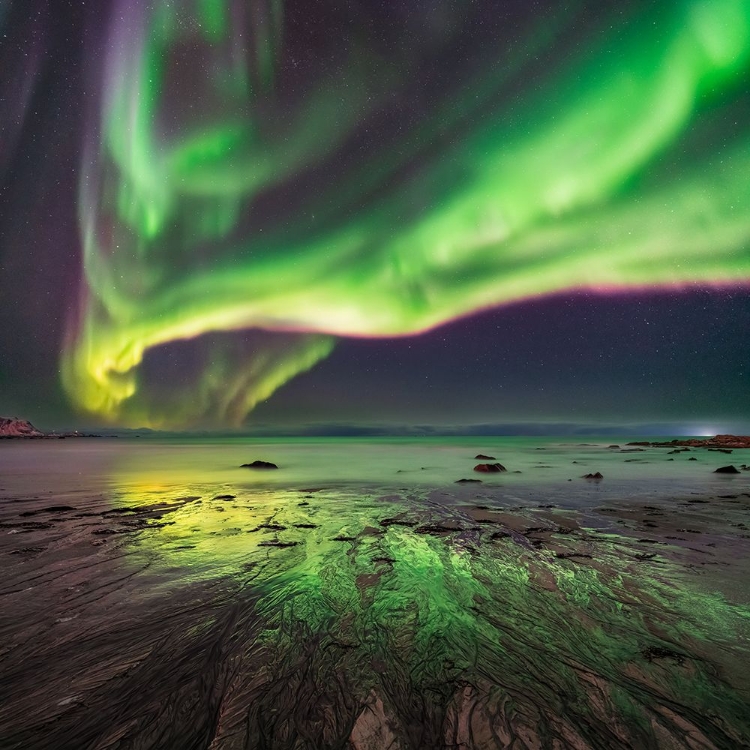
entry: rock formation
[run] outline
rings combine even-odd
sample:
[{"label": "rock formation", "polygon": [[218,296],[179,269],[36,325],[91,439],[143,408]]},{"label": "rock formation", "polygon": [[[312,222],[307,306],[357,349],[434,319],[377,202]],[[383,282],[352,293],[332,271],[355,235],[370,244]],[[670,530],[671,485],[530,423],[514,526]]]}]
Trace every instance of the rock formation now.
[{"label": "rock formation", "polygon": [[45,435],[34,427],[29,421],[20,419],[15,417],[11,418],[0,417],[0,438],[43,438]]}]

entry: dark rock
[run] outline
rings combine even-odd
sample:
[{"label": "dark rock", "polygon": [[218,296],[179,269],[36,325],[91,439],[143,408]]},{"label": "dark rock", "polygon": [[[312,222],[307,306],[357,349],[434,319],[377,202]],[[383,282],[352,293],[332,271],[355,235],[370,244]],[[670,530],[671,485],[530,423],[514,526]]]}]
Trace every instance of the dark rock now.
[{"label": "dark rock", "polygon": [[426,535],[427,534],[438,536],[443,536],[461,530],[457,528],[444,527],[438,524],[432,525],[431,524],[418,527],[414,529],[414,533]]},{"label": "dark rock", "polygon": [[231,494],[221,494],[223,495],[218,495],[213,498],[214,500],[229,501],[230,501],[236,498],[236,496]]},{"label": "dark rock", "polygon": [[416,522],[393,518],[387,518],[379,522],[382,527],[399,526],[412,527],[417,525]]},{"label": "dark rock", "polygon": [[507,470],[502,464],[498,463],[491,464],[478,464],[474,467],[474,471],[482,473],[495,473],[506,472]]},{"label": "dark rock", "polygon": [[242,463],[241,468],[264,469],[278,469],[278,466],[276,464],[269,462],[260,460],[256,460],[251,463],[243,464]]},{"label": "dark rock", "polygon": [[658,646],[653,646],[642,650],[641,655],[649,662],[659,659],[669,658],[674,660],[681,665],[684,664],[685,656],[673,651],[670,649]]},{"label": "dark rock", "polygon": [[494,456],[487,455],[481,454],[479,454],[475,456],[475,460],[496,460]]},{"label": "dark rock", "polygon": [[25,548],[15,549],[9,553],[15,555],[29,556],[33,556],[45,551],[46,547],[23,547]]},{"label": "dark rock", "polygon": [[502,530],[491,533],[490,540],[507,539],[511,539],[513,538],[509,531]]},{"label": "dark rock", "polygon": [[599,472],[595,472],[597,473],[589,473],[585,475],[581,477],[588,480],[599,480],[603,479],[603,475]]},{"label": "dark rock", "polygon": [[35,511],[26,511],[19,514],[20,517],[28,517],[37,515],[41,513],[56,513],[60,512],[73,511],[77,509],[73,506],[63,505],[58,505],[56,506],[51,506]]},{"label": "dark rock", "polygon": [[724,448],[708,448],[709,453],[710,452],[720,452],[726,454],[730,454],[734,451],[732,449]]},{"label": "dark rock", "polygon": [[614,444],[608,446],[609,449],[619,449],[620,447],[620,445]]},{"label": "dark rock", "polygon": [[271,541],[259,542],[258,546],[264,547],[268,547],[287,548],[297,546],[299,543],[295,541],[285,542],[275,540]]},{"label": "dark rock", "polygon": [[691,457],[687,460],[692,461],[696,461],[699,460],[695,457]]},{"label": "dark rock", "polygon": [[718,467],[713,473],[732,474],[738,474],[741,472],[733,465],[727,465],[729,466]]}]

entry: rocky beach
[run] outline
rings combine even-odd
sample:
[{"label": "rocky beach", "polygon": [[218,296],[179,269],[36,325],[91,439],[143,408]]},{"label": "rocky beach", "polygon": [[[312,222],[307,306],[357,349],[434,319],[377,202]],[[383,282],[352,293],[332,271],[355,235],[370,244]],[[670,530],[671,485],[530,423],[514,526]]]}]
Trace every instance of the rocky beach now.
[{"label": "rocky beach", "polygon": [[[109,455],[99,482],[76,480],[74,472],[28,480],[21,470],[3,472],[0,484],[0,554],[4,562],[0,614],[0,745],[4,748],[395,748],[737,748],[750,744],[750,586],[750,472],[724,477],[700,466],[708,484],[691,491],[635,484],[607,488],[616,461],[636,476],[644,468],[605,444],[491,451],[509,471],[482,476],[481,483],[431,485],[403,445],[396,452],[403,471],[382,484],[341,482],[306,485],[283,479],[298,453],[276,445],[240,449],[249,459],[278,457],[279,471],[250,471],[236,462],[219,483],[205,475],[178,484],[166,466],[173,454],[160,447],[113,461],[111,441],[75,442],[90,447],[92,462]],[[524,454],[538,467],[577,463],[575,479],[543,483],[513,471]],[[663,447],[644,447],[637,458],[673,468]],[[440,449],[463,457],[469,477],[477,453],[449,445]],[[581,479],[594,460],[603,470],[602,480]],[[35,443],[18,451],[46,445],[49,458],[66,443]],[[158,448],[163,479],[150,463]],[[369,457],[382,447],[364,445]]]}]

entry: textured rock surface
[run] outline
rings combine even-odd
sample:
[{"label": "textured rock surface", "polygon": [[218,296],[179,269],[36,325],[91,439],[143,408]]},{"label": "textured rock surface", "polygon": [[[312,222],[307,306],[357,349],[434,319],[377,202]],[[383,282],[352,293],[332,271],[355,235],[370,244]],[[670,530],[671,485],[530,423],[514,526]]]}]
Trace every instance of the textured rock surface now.
[{"label": "textured rock surface", "polygon": [[0,437],[42,437],[45,435],[35,428],[29,421],[20,419],[15,417],[11,418],[0,417]]}]

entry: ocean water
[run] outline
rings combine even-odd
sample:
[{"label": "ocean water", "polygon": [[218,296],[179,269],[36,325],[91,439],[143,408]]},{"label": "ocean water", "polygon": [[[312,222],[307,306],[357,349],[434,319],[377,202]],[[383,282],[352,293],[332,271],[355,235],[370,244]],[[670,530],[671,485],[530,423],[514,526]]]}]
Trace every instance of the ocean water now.
[{"label": "ocean water", "polygon": [[[670,455],[668,448],[647,448],[636,452],[626,443],[644,438],[600,438],[461,437],[431,438],[268,438],[166,439],[157,438],[75,439],[44,441],[6,441],[0,444],[0,489],[5,495],[39,493],[66,495],[79,493],[139,490],[151,494],[213,489],[243,491],[313,487],[363,487],[467,490],[494,489],[511,499],[539,492],[573,507],[583,507],[611,496],[620,497],[711,492],[748,478],[717,475],[713,470],[725,464],[750,462],[750,451],[736,450],[733,456],[701,449]],[[473,471],[477,454],[493,455],[508,471],[500,474],[481,474]],[[277,463],[279,470],[252,470],[239,467],[258,459]],[[480,479],[483,485],[461,487],[455,482],[461,478]],[[599,482],[585,481],[581,476],[599,471],[605,478]]]}]

